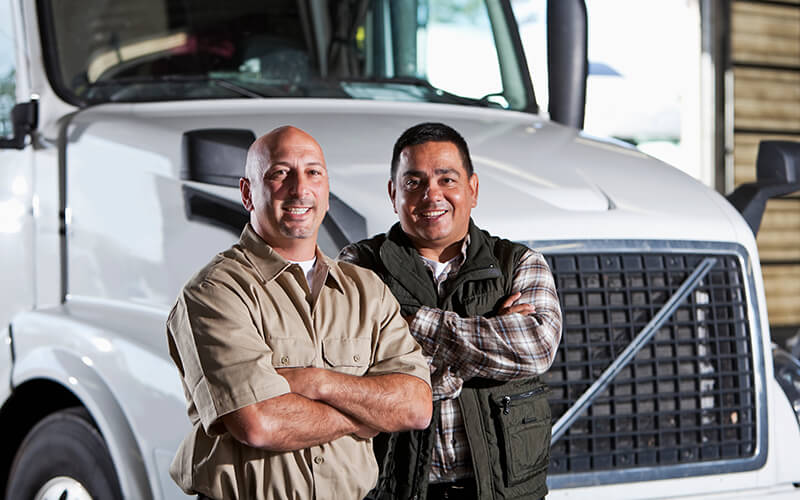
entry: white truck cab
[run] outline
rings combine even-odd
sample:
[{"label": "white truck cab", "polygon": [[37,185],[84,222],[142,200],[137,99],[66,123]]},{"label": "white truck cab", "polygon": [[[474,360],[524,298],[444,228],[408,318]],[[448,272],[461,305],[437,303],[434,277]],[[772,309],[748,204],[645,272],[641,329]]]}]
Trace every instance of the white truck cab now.
[{"label": "white truck cab", "polygon": [[[396,220],[386,194],[392,145],[403,129],[423,121],[443,121],[461,132],[469,143],[481,187],[474,221],[491,232],[542,250],[552,266],[564,312],[564,333],[556,361],[548,373],[554,421],[548,498],[800,498],[800,398],[775,379],[763,285],[754,236],[766,197],[799,189],[800,155],[795,144],[765,145],[757,183],[739,190],[729,201],[681,172],[626,145],[592,137],[552,120],[538,108],[509,0],[304,0],[211,2],[203,0],[0,0],[0,163],[0,329],[0,429],[0,488],[9,500],[37,498],[154,500],[186,498],[168,476],[168,466],[189,425],[179,376],[167,353],[165,319],[183,283],[215,254],[235,242],[247,218],[237,188],[247,146],[257,136],[285,123],[304,128],[320,142],[327,157],[332,204],[319,243],[330,256],[347,243],[388,229]],[[551,117],[580,125],[585,64],[585,28],[552,31]],[[580,20],[580,1],[552,0],[553,25]],[[784,385],[799,373],[791,358],[780,357]]]}]

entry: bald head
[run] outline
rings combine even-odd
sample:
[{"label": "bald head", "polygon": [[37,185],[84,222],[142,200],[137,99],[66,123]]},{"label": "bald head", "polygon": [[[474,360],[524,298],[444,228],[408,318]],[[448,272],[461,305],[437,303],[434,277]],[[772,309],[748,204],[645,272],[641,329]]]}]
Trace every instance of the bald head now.
[{"label": "bald head", "polygon": [[288,143],[304,146],[310,150],[315,150],[324,161],[324,157],[321,147],[313,137],[303,130],[293,126],[287,125],[276,128],[255,140],[248,150],[245,168],[245,177],[253,182],[256,178],[260,178],[269,165],[271,157],[279,155],[282,147]]}]

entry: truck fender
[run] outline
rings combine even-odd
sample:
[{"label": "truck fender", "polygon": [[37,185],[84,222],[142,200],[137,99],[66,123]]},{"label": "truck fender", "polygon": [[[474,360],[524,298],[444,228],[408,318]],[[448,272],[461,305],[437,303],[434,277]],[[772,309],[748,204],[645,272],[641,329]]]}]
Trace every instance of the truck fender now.
[{"label": "truck fender", "polygon": [[[48,380],[56,382],[74,394],[88,410],[104,437],[118,473],[123,497],[134,500],[145,500],[176,497],[180,491],[168,476],[168,467],[178,443],[188,430],[188,422],[178,376],[166,353],[166,342],[160,337],[161,343],[140,344],[133,341],[130,333],[99,325],[96,320],[104,321],[103,315],[73,315],[70,306],[62,306],[48,310],[21,313],[12,322],[16,359],[12,373],[12,386],[17,387],[35,380]],[[144,327],[143,322],[128,321],[131,329]],[[114,317],[105,306],[102,312]],[[152,334],[152,329],[142,328],[147,333]],[[161,390],[154,390],[158,382]]]}]

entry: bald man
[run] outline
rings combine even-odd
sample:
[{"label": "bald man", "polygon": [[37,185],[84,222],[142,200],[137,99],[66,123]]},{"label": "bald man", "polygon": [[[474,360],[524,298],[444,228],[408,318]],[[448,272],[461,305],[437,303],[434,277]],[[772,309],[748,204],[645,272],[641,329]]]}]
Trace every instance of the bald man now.
[{"label": "bald man", "polygon": [[170,468],[171,476],[186,493],[213,499],[361,499],[376,483],[378,470],[370,440],[376,433],[426,428],[432,411],[429,369],[418,345],[410,335],[393,295],[375,274],[353,265],[331,261],[316,245],[318,231],[328,207],[329,186],[325,160],[319,144],[307,133],[294,127],[281,127],[256,140],[248,152],[245,177],[240,180],[241,199],[251,218],[236,245],[218,255],[186,284],[166,322],[170,354],[180,372],[192,428],[182,443]]}]

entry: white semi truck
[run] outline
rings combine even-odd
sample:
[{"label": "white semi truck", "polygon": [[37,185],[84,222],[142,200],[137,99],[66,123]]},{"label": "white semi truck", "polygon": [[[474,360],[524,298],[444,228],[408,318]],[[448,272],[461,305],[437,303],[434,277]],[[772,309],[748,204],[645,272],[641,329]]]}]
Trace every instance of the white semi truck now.
[{"label": "white semi truck", "polygon": [[549,498],[800,498],[800,406],[795,359],[772,353],[761,272],[754,236],[766,197],[799,189],[800,155],[792,143],[763,146],[758,183],[741,188],[730,201],[673,168],[621,144],[587,137],[580,132],[585,74],[585,13],[579,0],[553,0],[550,6],[550,118],[537,105],[509,0],[229,0],[0,0],[0,176],[0,430],[0,490],[7,499],[185,499],[167,474],[169,463],[189,424],[178,374],[168,355],[163,324],[181,285],[216,253],[236,240],[246,219],[237,188],[245,150],[252,138],[284,123],[302,127],[318,139],[326,153],[331,185],[331,208],[322,229],[321,246],[331,256],[346,243],[385,230],[396,220],[385,193],[393,141],[405,128],[423,121],[443,121],[458,129],[470,144],[481,187],[475,221],[485,229],[544,251],[555,274],[564,314],[563,341],[548,377],[554,420]]}]

